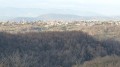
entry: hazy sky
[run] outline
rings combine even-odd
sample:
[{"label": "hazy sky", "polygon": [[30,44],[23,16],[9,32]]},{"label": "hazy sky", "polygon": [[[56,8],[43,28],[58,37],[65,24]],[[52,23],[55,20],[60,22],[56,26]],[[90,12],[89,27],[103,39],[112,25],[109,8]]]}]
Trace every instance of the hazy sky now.
[{"label": "hazy sky", "polygon": [[0,16],[13,16],[11,15],[15,16],[13,15],[20,16],[37,16],[38,14],[53,13],[60,13],[73,14],[84,15],[84,13],[88,14],[89,15],[98,15],[113,16],[120,16],[120,0],[0,0]]}]

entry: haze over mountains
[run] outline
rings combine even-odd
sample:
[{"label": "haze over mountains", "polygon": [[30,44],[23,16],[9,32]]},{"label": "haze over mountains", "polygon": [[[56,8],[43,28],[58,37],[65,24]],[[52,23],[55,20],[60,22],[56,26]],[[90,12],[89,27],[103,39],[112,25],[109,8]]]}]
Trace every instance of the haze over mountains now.
[{"label": "haze over mountains", "polygon": [[38,8],[0,8],[0,10],[3,10],[1,11],[0,12],[0,21],[18,21],[16,22],[20,21],[24,21],[22,20],[27,21],[31,21],[46,20],[68,20],[66,21],[70,20],[68,21],[75,20],[99,20],[97,19],[102,20],[106,20],[115,19],[117,18],[118,20],[118,17],[112,18],[114,17],[108,17],[106,16],[95,12],[83,10],[77,9],[68,9],[70,8],[66,9],[62,8],[63,9],[59,8],[50,8],[52,9],[48,8],[50,9],[43,8],[45,9],[41,8],[42,9]]},{"label": "haze over mountains", "polygon": [[15,8],[9,7],[7,8],[0,8],[1,12],[0,10],[0,21],[17,21],[15,22],[24,21],[22,20],[27,21],[31,21],[46,20],[64,20],[68,21],[75,20],[119,20],[120,18],[119,16],[107,16],[93,11],[89,11],[82,9],[83,10],[77,9],[73,9],[67,8],[69,9],[65,8],[67,9],[63,8]]},{"label": "haze over mountains", "polygon": [[80,20],[81,17],[76,15],[66,14],[43,14],[45,15],[41,15],[37,17],[18,17],[11,20],[14,21],[18,21],[16,22],[23,21],[33,21],[46,20],[64,20],[68,21],[69,19],[69,21],[74,20]]},{"label": "haze over mountains", "polygon": [[44,20],[77,20],[81,18],[80,16],[101,16],[101,14],[98,14],[94,12],[86,11],[82,11],[70,9],[56,9],[50,8],[52,9],[47,9],[33,8],[0,8],[0,10],[3,10],[1,11],[0,12],[0,21],[9,21],[7,20],[12,21],[23,21],[23,20],[27,21],[31,21]]},{"label": "haze over mountains", "polygon": [[83,16],[68,14],[54,14],[50,13],[52,14],[45,14],[35,17],[2,17],[1,16],[0,21],[13,21],[17,22],[24,21],[28,21],[29,22],[42,20],[45,21],[51,21],[55,20],[60,21],[58,20],[67,21],[74,21],[87,20],[100,20],[98,21],[102,20],[100,21],[105,20],[120,20],[120,17],[118,16],[109,17],[107,16]]}]

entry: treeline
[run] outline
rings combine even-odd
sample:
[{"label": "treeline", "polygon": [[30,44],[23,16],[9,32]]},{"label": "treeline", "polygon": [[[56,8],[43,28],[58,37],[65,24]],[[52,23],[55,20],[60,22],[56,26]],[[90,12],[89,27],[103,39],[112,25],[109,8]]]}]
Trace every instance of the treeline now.
[{"label": "treeline", "polygon": [[91,36],[85,33],[78,31],[66,31],[62,32],[46,32],[36,33],[34,32],[28,33],[10,34],[3,32],[0,33],[0,67],[72,67],[73,65],[85,63],[83,62],[91,60],[97,57],[103,57],[109,55],[115,55],[119,56],[120,54],[120,46],[119,42],[118,42],[111,40],[102,41],[102,42],[95,39]]}]

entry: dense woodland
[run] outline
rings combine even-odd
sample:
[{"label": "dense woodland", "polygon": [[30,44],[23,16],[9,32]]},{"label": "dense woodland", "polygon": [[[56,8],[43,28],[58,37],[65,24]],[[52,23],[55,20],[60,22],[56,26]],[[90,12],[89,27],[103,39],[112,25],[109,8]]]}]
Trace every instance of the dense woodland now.
[{"label": "dense woodland", "polygon": [[11,34],[3,32],[0,33],[0,67],[72,67],[75,65],[83,64],[84,62],[89,61],[95,58],[100,57],[104,57],[109,55],[109,56],[113,55],[120,56],[120,46],[119,42],[112,40],[99,41],[93,37],[85,33],[78,31],[66,31],[62,32],[46,32],[34,33],[36,32],[27,33]]}]

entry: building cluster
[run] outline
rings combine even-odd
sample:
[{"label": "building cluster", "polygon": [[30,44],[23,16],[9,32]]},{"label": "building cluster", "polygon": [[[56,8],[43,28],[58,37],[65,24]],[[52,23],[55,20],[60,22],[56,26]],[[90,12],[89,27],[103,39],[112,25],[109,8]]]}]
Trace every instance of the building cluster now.
[{"label": "building cluster", "polygon": [[78,25],[87,26],[100,25],[120,25],[120,21],[43,21],[29,22],[12,22],[6,21],[8,22],[0,22],[0,25],[22,25],[29,24],[34,25],[34,24],[38,25],[36,24],[40,25],[49,26],[53,26],[66,25],[75,25],[80,26]]}]

